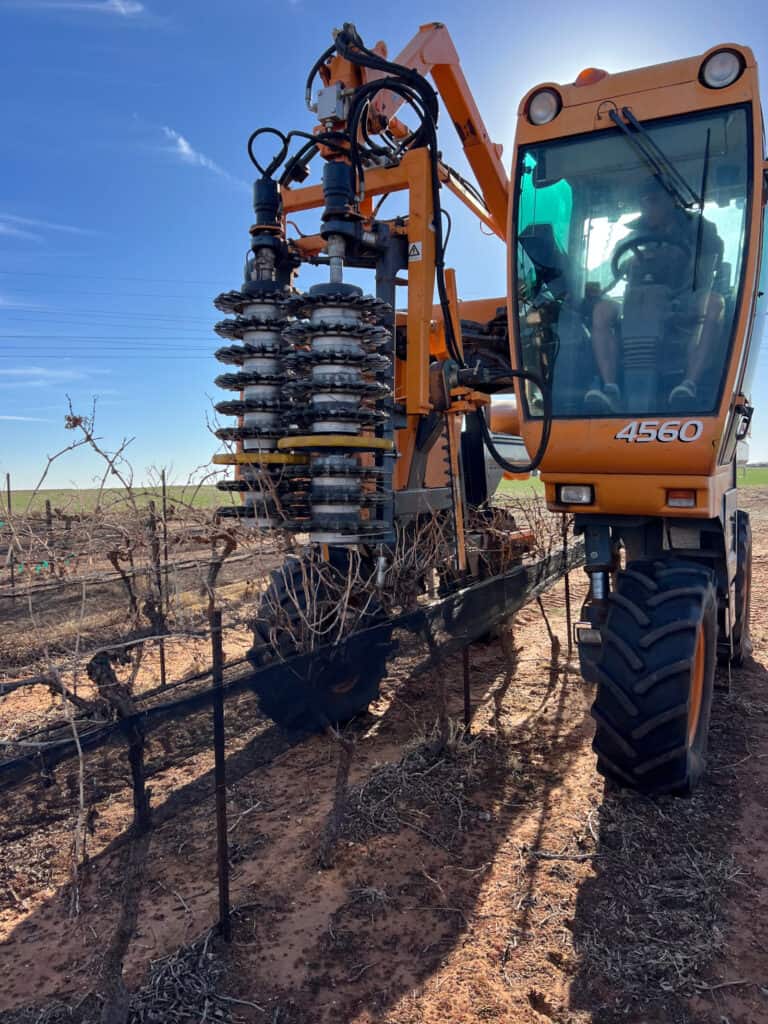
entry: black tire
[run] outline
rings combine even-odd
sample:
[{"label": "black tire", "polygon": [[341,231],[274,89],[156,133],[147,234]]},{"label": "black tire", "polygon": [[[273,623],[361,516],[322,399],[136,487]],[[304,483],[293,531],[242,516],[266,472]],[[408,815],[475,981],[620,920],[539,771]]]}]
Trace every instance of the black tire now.
[{"label": "black tire", "polygon": [[[379,640],[362,646],[348,643],[334,651],[332,658],[312,657],[311,679],[303,680],[288,676],[277,685],[269,678],[262,684],[257,680],[254,685],[262,712],[282,727],[294,730],[322,731],[330,724],[335,726],[347,723],[367,710],[369,704],[379,697],[379,684],[385,673],[387,658],[391,652],[387,630]],[[309,561],[314,555],[305,560],[291,555],[278,570],[274,571],[253,623],[254,645],[247,656],[256,669],[293,657],[303,650],[294,637],[301,635],[302,615],[309,605],[306,587]],[[355,631],[361,631],[387,621],[379,603],[368,594],[368,603],[355,622]],[[336,573],[342,578],[349,570],[349,557],[346,549],[330,548],[328,560]],[[313,614],[323,617],[325,593],[315,593],[312,600]],[[333,615],[332,596],[328,594],[328,615]]]},{"label": "black tire", "polygon": [[598,757],[598,771],[613,782],[648,794],[670,793],[689,796],[704,772],[715,669],[717,630],[717,593],[712,571],[694,563],[671,560],[664,562],[634,562],[617,574],[616,590],[610,595],[608,616],[602,629],[602,648],[594,668],[598,688],[592,710],[597,727],[593,747]]},{"label": "black tire", "polygon": [[752,653],[750,630],[752,559],[752,534],[749,513],[738,509],[736,526],[737,536],[737,569],[735,581],[735,603],[733,629],[731,663],[736,667],[740,666]]}]

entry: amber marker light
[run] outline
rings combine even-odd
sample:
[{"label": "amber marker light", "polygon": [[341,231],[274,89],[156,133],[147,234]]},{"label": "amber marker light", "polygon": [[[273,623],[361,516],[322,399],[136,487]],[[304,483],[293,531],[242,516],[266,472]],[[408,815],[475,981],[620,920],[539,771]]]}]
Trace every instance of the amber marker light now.
[{"label": "amber marker light", "polygon": [[573,84],[578,87],[583,86],[587,86],[595,84],[607,76],[607,72],[602,69],[589,67],[582,70],[577,77]]}]

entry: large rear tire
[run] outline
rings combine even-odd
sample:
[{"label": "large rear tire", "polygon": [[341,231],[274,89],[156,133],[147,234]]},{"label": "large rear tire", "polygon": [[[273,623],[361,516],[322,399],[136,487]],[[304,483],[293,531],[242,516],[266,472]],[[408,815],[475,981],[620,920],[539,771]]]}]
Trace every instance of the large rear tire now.
[{"label": "large rear tire", "polygon": [[635,562],[619,573],[602,634],[601,652],[593,668],[598,688],[592,712],[597,727],[593,746],[598,758],[598,770],[614,783],[650,794],[670,793],[689,796],[704,772],[716,657],[717,619],[717,594],[712,571],[694,563],[670,560],[656,563]]},{"label": "large rear tire", "polygon": [[733,626],[731,663],[738,668],[752,653],[750,630],[752,559],[752,535],[749,514],[742,510],[738,510],[736,527],[737,535],[737,569],[735,581],[735,605]]}]

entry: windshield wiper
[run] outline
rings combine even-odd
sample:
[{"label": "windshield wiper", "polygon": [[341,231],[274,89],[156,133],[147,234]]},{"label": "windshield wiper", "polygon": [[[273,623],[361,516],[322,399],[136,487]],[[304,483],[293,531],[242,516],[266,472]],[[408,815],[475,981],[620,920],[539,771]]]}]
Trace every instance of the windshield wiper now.
[{"label": "windshield wiper", "polygon": [[693,292],[697,291],[699,274],[699,260],[701,252],[704,221],[703,213],[708,181],[711,129],[707,129],[707,133],[704,159],[702,171],[701,194],[697,233],[696,250],[694,263],[693,286]]},{"label": "windshield wiper", "polygon": [[622,131],[632,145],[650,165],[657,180],[679,205],[686,209],[691,209],[696,206],[701,207],[701,199],[643,126],[627,106],[620,111],[627,123],[621,118],[615,109],[611,110],[609,115],[611,119]]}]

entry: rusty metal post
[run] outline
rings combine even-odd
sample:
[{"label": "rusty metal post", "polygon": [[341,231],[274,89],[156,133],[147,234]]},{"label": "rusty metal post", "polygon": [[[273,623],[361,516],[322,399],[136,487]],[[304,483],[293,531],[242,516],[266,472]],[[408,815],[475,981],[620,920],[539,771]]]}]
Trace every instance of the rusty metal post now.
[{"label": "rusty metal post", "polygon": [[570,583],[568,564],[568,531],[567,514],[563,512],[562,521],[562,541],[563,563],[565,571],[564,576],[567,641],[567,649],[569,657],[572,653],[572,645],[573,641],[572,634]]},{"label": "rusty metal post", "polygon": [[[15,551],[13,530],[11,524],[9,523],[10,538],[9,543],[9,552],[8,556],[9,562],[9,575],[12,601],[15,605]],[[9,472],[6,472],[6,479],[7,511],[9,521],[12,516],[12,500],[11,477]]]},{"label": "rusty metal post", "polygon": [[220,609],[213,609],[210,617],[213,664],[212,678],[215,690],[213,705],[217,848],[219,899],[219,931],[226,942],[231,942],[231,919],[230,914],[226,779],[224,719],[222,617]]},{"label": "rusty metal post", "polygon": [[168,541],[167,518],[167,496],[166,473],[164,467],[161,472],[162,500],[162,516],[163,538],[163,576],[166,599],[164,606],[164,614],[167,614],[168,572]]},{"label": "rusty metal post", "polygon": [[[168,542],[167,519],[167,497],[166,472],[164,467],[161,472],[162,500],[163,559],[161,576],[162,582],[160,594],[160,604],[163,615],[163,620],[167,629],[167,617],[169,609],[168,591],[169,587],[168,572]],[[165,684],[165,651],[163,640],[161,650],[161,686]]]},{"label": "rusty metal post", "polygon": [[469,647],[465,646],[462,651],[463,665],[463,686],[464,708],[464,725],[467,730],[470,726],[471,716],[470,672]]},{"label": "rusty metal post", "polygon": [[46,499],[45,504],[46,527],[47,539],[50,554],[49,561],[51,572],[55,574],[55,555],[53,551],[53,519],[50,499]]},{"label": "rusty metal post", "polygon": [[[157,590],[157,601],[158,619],[162,632],[166,632],[167,626],[165,619],[162,573],[160,559],[160,546],[157,531],[156,510],[154,501],[149,501],[150,518],[149,522],[151,538],[151,554]],[[164,638],[160,638],[159,643],[160,675],[160,683],[161,689],[166,687],[166,667]]]}]

